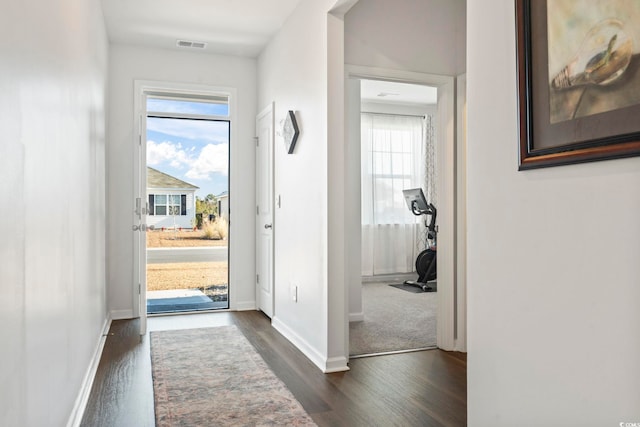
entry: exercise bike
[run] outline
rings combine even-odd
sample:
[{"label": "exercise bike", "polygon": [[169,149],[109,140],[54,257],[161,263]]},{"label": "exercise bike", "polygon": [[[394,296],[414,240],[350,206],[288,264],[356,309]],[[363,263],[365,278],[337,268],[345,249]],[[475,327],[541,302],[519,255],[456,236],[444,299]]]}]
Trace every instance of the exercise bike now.
[{"label": "exercise bike", "polygon": [[435,283],[429,284],[428,282],[436,280],[437,276],[437,249],[436,240],[437,230],[436,225],[437,210],[433,204],[427,202],[421,188],[403,190],[403,194],[408,207],[414,215],[419,216],[424,215],[431,218],[425,218],[426,234],[426,249],[419,253],[416,259],[415,266],[418,277],[417,281],[405,281],[404,284],[421,288],[425,292],[437,292],[437,286]]}]

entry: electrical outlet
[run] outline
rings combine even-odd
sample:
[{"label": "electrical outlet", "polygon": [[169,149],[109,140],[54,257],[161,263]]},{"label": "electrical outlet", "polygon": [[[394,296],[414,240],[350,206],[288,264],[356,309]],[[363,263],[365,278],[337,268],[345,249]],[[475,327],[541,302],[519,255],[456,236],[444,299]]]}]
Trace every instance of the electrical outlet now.
[{"label": "electrical outlet", "polygon": [[297,285],[292,283],[290,286],[291,297],[294,302],[297,302],[298,298],[298,287]]}]

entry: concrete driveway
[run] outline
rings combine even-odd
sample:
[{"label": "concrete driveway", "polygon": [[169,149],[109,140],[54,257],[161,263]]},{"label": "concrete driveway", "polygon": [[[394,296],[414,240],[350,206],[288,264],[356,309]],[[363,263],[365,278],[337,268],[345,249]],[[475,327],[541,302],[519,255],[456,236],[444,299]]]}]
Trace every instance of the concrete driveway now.
[{"label": "concrete driveway", "polygon": [[175,248],[147,248],[147,263],[151,264],[168,263],[201,262],[219,262],[228,260],[228,247],[224,246],[219,246],[215,247],[197,247]]}]

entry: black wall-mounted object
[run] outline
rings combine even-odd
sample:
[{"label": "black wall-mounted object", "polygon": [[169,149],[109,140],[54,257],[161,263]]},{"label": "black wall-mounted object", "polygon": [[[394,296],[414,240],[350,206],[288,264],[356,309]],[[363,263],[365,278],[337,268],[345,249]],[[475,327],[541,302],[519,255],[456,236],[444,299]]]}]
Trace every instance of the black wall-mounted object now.
[{"label": "black wall-mounted object", "polygon": [[289,110],[283,126],[283,136],[285,144],[286,149],[288,154],[292,154],[294,150],[295,145],[299,135],[299,130],[294,111],[293,110]]}]

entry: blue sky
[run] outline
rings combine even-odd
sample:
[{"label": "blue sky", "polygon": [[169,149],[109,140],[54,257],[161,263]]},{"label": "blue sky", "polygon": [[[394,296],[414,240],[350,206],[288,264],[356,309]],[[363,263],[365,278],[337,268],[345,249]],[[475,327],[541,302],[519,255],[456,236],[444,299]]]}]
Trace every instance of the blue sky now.
[{"label": "blue sky", "polygon": [[[228,189],[229,131],[229,123],[225,121],[156,118],[151,117],[147,118],[147,165],[199,187],[195,195],[203,198],[208,194],[218,195]],[[150,99],[147,106],[148,111],[199,114],[227,115],[228,107],[223,104],[211,104],[196,102],[181,102],[166,100]]]}]

